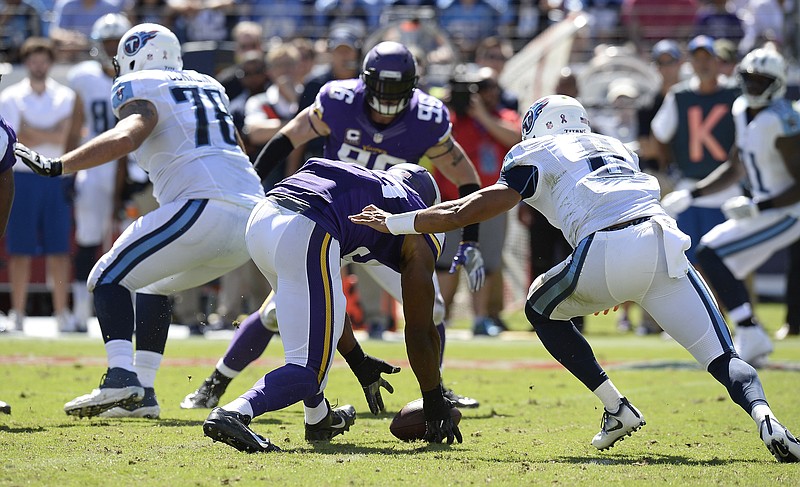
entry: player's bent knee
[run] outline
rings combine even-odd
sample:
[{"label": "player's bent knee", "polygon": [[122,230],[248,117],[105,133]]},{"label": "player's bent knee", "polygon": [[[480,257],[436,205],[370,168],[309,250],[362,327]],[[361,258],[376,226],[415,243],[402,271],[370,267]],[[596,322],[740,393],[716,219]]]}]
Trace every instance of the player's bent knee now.
[{"label": "player's bent knee", "polygon": [[537,324],[542,324],[552,322],[553,320],[543,315],[534,309],[529,300],[525,306],[525,313],[526,317],[533,328],[535,329]]}]

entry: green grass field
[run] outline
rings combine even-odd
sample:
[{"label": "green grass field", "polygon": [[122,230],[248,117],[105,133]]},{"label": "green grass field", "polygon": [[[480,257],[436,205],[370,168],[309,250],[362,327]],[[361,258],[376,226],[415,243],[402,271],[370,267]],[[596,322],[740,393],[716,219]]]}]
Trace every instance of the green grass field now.
[{"label": "green grass field", "polygon": [[[648,425],[610,450],[598,453],[589,442],[598,429],[603,408],[597,399],[549,357],[533,333],[519,332],[511,339],[483,339],[448,342],[445,380],[459,392],[481,400],[481,408],[462,411],[464,443],[451,446],[399,442],[387,429],[394,412],[420,395],[401,342],[364,341],[365,351],[404,366],[400,374],[390,377],[396,394],[384,396],[389,413],[374,418],[369,412],[358,384],[340,357],[332,371],[326,396],[334,403],[352,403],[359,413],[355,427],[329,444],[313,446],[303,440],[303,408],[298,405],[254,419],[253,428],[284,449],[282,453],[249,455],[204,437],[201,426],[207,410],[181,410],[177,404],[207,376],[228,342],[197,339],[171,341],[156,387],[162,409],[161,420],[79,419],[64,415],[63,403],[96,387],[105,368],[105,352],[99,340],[80,339],[38,340],[0,335],[0,399],[12,404],[12,416],[0,415],[0,485],[107,486],[338,485],[800,485],[800,464],[778,464],[762,444],[752,420],[728,399],[725,389],[694,364],[688,353],[670,340],[616,334],[613,315],[589,318],[586,335],[617,386],[644,414]],[[800,338],[777,342],[771,367],[759,371],[772,407],[783,424],[800,434]],[[223,402],[246,390],[263,374],[282,362],[282,348],[276,339],[264,356],[231,384]],[[763,304],[758,311],[772,333],[782,321],[783,307]],[[513,329],[527,329],[522,316],[510,316]]]}]

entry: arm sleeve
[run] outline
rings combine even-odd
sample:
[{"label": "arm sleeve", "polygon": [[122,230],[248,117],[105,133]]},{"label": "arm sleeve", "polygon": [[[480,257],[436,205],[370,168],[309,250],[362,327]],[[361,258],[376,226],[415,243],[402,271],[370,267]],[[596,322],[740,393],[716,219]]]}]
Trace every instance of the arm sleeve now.
[{"label": "arm sleeve", "polygon": [[282,133],[279,132],[265,145],[258,155],[254,163],[254,168],[258,175],[263,180],[294,150],[294,146],[290,139]]}]

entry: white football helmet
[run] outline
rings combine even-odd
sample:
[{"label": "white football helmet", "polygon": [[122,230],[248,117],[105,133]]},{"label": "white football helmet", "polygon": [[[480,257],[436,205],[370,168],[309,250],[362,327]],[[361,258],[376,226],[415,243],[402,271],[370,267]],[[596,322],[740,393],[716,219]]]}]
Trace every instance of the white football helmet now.
[{"label": "white football helmet", "polygon": [[755,108],[765,107],[774,100],[783,97],[786,91],[787,68],[783,56],[775,50],[762,48],[757,48],[746,55],[740,63],[737,69],[737,79],[749,106]]},{"label": "white football helmet", "polygon": [[523,140],[551,135],[570,133],[591,133],[588,116],[585,109],[580,102],[571,97],[563,95],[549,95],[541,98],[533,103],[524,115],[521,134]]},{"label": "white football helmet", "polygon": [[175,35],[168,29],[160,25],[151,23],[143,23],[135,26],[126,32],[120,40],[115,59],[115,67],[119,76],[138,71],[149,69],[174,70],[181,70],[183,66],[180,43]]},{"label": "white football helmet", "polygon": [[[96,57],[104,64],[111,66],[112,62],[111,60],[114,55],[115,45],[124,35],[131,28],[131,24],[127,17],[118,13],[109,13],[99,18],[93,25],[90,36],[92,43],[90,51],[91,56]],[[109,40],[109,46],[105,48],[104,43]],[[110,44],[112,40],[115,44]]]}]

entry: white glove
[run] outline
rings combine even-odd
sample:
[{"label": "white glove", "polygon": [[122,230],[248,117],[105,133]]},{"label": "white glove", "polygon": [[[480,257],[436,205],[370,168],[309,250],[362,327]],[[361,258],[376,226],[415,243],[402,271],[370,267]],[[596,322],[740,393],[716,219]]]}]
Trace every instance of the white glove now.
[{"label": "white glove", "polygon": [[722,205],[721,210],[727,219],[737,220],[755,217],[760,213],[758,206],[751,198],[744,196],[738,196],[727,199]]},{"label": "white glove", "polygon": [[691,205],[693,198],[689,190],[684,189],[671,192],[662,198],[661,204],[666,213],[673,218],[675,218],[681,213],[688,209]]},{"label": "white glove", "polygon": [[470,291],[475,292],[481,288],[485,282],[485,274],[484,261],[480,250],[476,242],[461,242],[451,265],[449,273],[454,273],[459,266],[463,266],[467,274],[468,280],[468,284]]},{"label": "white glove", "polygon": [[54,158],[46,157],[20,143],[16,143],[14,149],[15,155],[25,164],[36,173],[43,176],[56,177],[62,175],[63,166],[60,158]]}]

